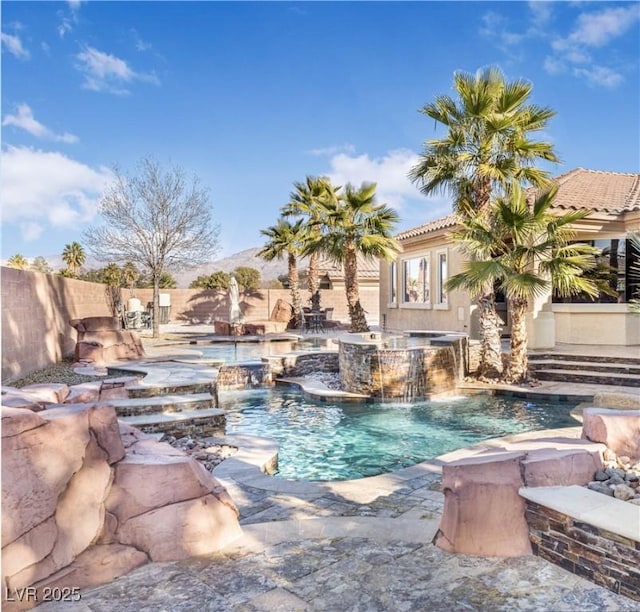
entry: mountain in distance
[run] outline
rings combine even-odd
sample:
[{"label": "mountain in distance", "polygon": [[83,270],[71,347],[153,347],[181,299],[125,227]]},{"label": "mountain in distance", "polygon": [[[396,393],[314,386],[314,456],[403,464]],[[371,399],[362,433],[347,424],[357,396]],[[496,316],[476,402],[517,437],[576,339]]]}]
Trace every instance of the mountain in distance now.
[{"label": "mountain in distance", "polygon": [[[232,272],[236,268],[242,266],[251,267],[259,270],[262,281],[277,280],[279,276],[287,274],[287,259],[267,261],[256,255],[263,247],[254,247],[239,252],[218,260],[189,269],[178,271],[171,271],[172,276],[176,279],[178,288],[188,288],[190,283],[199,276],[208,275],[216,271]],[[55,272],[66,267],[60,255],[53,255],[44,257]],[[107,265],[88,255],[83,268],[87,270],[100,268]],[[299,259],[298,264],[301,272],[308,265],[306,259]],[[26,259],[31,263],[34,259],[30,257]],[[6,261],[1,261],[2,265],[6,265]]]},{"label": "mountain in distance", "polygon": [[[178,272],[172,272],[172,276],[176,279],[179,288],[188,288],[189,284],[199,276],[206,275],[219,271],[230,273],[237,267],[245,266],[259,270],[262,281],[276,280],[279,276],[287,274],[287,259],[268,261],[256,255],[263,247],[254,247],[239,252],[218,260],[191,269]],[[307,264],[305,259],[298,261],[299,269],[303,270]]]}]

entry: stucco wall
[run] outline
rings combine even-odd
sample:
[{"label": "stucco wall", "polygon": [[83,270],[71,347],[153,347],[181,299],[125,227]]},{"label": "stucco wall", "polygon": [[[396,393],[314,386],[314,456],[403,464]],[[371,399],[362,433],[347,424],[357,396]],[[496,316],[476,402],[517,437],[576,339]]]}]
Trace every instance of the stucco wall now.
[{"label": "stucco wall", "polygon": [[435,303],[438,277],[436,268],[437,254],[446,251],[449,274],[460,271],[463,259],[458,251],[447,244],[443,235],[433,240],[424,241],[415,245],[404,244],[404,250],[397,258],[397,303],[390,303],[390,263],[381,262],[380,273],[380,324],[390,331],[401,331],[417,329],[466,332],[473,336],[475,329],[471,308],[471,300],[465,292],[453,291],[448,293],[446,304],[410,304],[402,302],[403,270],[403,261],[418,257],[427,257],[430,261],[430,293]]},{"label": "stucco wall", "polygon": [[69,279],[54,275],[17,270],[3,267],[1,271],[2,321],[2,380],[7,381],[46,367],[73,353],[76,341],[76,331],[69,324],[70,319],[94,316],[107,316],[111,314],[104,285]]},{"label": "stucco wall", "polygon": [[640,345],[640,316],[630,313],[626,304],[553,304],[552,309],[554,314],[556,331],[556,342],[560,343],[575,344],[632,345]]},{"label": "stucco wall", "polygon": [[[2,303],[2,380],[7,382],[44,368],[74,354],[77,332],[68,324],[71,319],[95,316],[108,316],[112,314],[105,285],[64,278],[59,276],[12,269],[3,267],[0,275]],[[179,322],[207,323],[228,318],[229,304],[226,292],[185,289],[161,291],[169,294],[171,302],[170,321]],[[241,294],[241,307],[246,320],[267,320],[278,298],[290,302],[290,292],[286,290],[260,290],[249,294]],[[349,318],[344,290],[321,290],[321,308],[334,307],[333,319],[348,324]],[[379,300],[377,287],[361,287],[361,301],[370,324],[377,325],[379,317]],[[143,308],[152,298],[152,289],[135,289],[133,295],[142,301]],[[131,295],[128,290],[122,290],[122,300],[125,305]],[[307,291],[301,291],[304,305],[309,295]]]}]

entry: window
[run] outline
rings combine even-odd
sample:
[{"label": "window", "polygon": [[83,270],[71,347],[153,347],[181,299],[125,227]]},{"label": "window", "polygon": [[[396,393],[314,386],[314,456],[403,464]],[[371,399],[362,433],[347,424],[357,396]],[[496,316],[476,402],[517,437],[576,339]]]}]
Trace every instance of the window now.
[{"label": "window", "polygon": [[447,251],[437,252],[437,304],[447,304],[447,293],[444,286],[448,277],[447,262]]},{"label": "window", "polygon": [[599,249],[600,253],[596,256],[597,266],[594,270],[585,272],[584,276],[596,282],[600,290],[600,294],[598,298],[593,299],[586,295],[582,294],[568,298],[561,298],[554,294],[553,303],[624,303],[638,296],[638,287],[634,285],[629,274],[632,267],[640,264],[640,254],[635,250],[631,241],[622,236],[618,238],[589,241],[582,241]]},{"label": "window", "polygon": [[393,304],[397,303],[397,264],[395,261],[390,264],[390,272],[389,276],[390,280],[389,293],[389,303]]},{"label": "window", "polygon": [[423,257],[406,260],[403,263],[403,303],[425,304],[430,302],[429,269],[429,262],[427,258]]}]

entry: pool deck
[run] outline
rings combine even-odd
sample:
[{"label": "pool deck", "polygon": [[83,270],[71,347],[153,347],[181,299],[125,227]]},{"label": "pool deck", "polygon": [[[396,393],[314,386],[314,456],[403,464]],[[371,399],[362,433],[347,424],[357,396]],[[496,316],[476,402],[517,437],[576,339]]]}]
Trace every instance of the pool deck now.
[{"label": "pool deck", "polygon": [[[264,475],[259,468],[270,464],[278,447],[271,439],[227,435],[239,448],[238,454],[217,466],[213,473],[225,485],[239,509],[244,536],[219,554],[176,562],[148,564],[107,585],[83,592],[80,603],[41,605],[42,610],[197,611],[317,610],[322,611],[506,610],[557,611],[598,610],[640,610],[640,603],[615,594],[535,556],[512,558],[492,558],[447,554],[431,544],[443,507],[439,461],[426,462],[392,473],[353,481],[333,482],[292,482]],[[176,361],[154,364],[149,361],[184,356],[187,362],[192,352],[144,344],[150,359],[145,365],[166,384],[200,377],[203,373],[195,364]],[[638,388],[544,382],[532,388],[518,387],[503,390],[588,398],[598,391],[611,390],[638,393]],[[593,355],[603,347],[593,347]]]}]

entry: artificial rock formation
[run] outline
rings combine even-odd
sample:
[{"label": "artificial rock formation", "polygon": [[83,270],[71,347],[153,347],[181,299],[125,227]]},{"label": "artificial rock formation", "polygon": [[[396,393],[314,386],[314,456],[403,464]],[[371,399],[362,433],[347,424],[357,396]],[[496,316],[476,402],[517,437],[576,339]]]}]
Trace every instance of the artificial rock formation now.
[{"label": "artificial rock formation", "polygon": [[519,556],[531,554],[528,525],[525,517],[526,501],[518,494],[521,487],[584,485],[590,481],[594,472],[602,467],[603,446],[584,440],[556,438],[539,438],[504,445],[501,449],[486,451],[443,465],[442,485],[445,501],[442,517],[434,542],[438,547],[450,552],[488,556]]},{"label": "artificial rock formation", "polygon": [[77,330],[78,335],[75,352],[75,361],[87,361],[99,364],[111,363],[120,360],[126,360],[139,359],[145,356],[144,350],[138,334],[133,331],[121,329],[120,320],[116,317],[89,317],[81,319],[75,319],[70,321],[71,326]]},{"label": "artificial rock formation", "polygon": [[640,461],[640,410],[624,409],[619,410],[603,408],[585,408],[582,413],[583,425],[583,437],[593,441],[603,443],[617,455],[626,456],[635,461]]},{"label": "artificial rock formation", "polygon": [[[31,585],[39,589],[54,586],[86,587],[109,581],[150,560],[172,560],[215,551],[239,536],[238,512],[225,490],[200,464],[167,444],[163,444],[135,429],[118,423],[113,406],[91,404],[65,404],[37,412],[22,408],[2,407],[2,562],[3,598],[11,600],[11,594]],[[19,601],[5,602],[7,609],[25,607]]]}]

